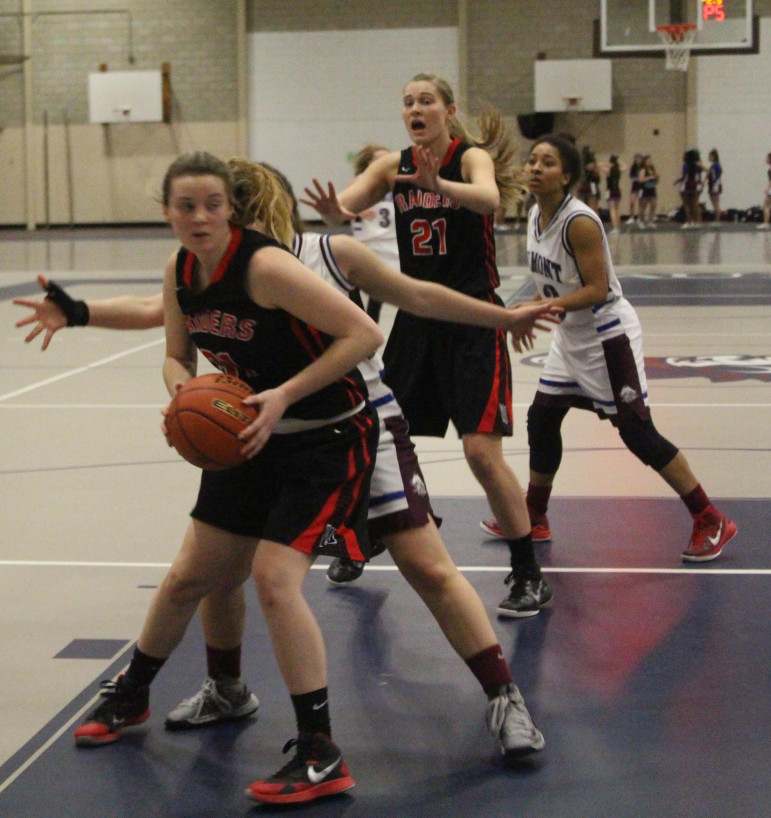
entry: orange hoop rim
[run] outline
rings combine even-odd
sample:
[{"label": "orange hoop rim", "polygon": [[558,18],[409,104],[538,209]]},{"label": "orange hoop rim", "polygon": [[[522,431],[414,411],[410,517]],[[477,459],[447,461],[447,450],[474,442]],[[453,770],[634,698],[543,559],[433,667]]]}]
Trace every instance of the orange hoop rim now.
[{"label": "orange hoop rim", "polygon": [[683,23],[679,24],[667,24],[659,25],[655,28],[659,33],[668,35],[671,41],[676,42],[680,42],[684,39],[685,33],[696,30],[697,26],[691,23]]}]

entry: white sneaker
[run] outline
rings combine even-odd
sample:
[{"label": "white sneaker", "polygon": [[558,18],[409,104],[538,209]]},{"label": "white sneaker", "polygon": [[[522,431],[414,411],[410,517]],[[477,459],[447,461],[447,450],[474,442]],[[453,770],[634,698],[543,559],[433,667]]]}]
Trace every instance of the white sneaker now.
[{"label": "white sneaker", "polygon": [[502,754],[509,758],[518,758],[542,750],[545,746],[544,736],[534,725],[520,693],[515,684],[509,683],[498,696],[489,702],[487,714],[487,724],[490,731],[500,743]]},{"label": "white sneaker", "polygon": [[169,730],[181,730],[204,726],[222,721],[245,718],[258,711],[259,705],[257,697],[249,691],[245,684],[239,680],[225,682],[207,677],[204,681],[201,688],[193,697],[184,700],[168,714],[164,726]]},{"label": "white sneaker", "polygon": [[756,224],[756,229],[761,230],[765,230],[769,229],[770,225],[769,224],[764,222],[757,225]]}]

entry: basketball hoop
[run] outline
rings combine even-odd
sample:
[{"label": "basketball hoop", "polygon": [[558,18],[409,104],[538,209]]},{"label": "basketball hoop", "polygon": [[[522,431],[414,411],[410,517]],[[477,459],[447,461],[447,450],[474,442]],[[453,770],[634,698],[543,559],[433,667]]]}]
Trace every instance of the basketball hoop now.
[{"label": "basketball hoop", "polygon": [[582,101],[583,103],[583,97],[579,96],[563,96],[564,110],[567,112],[583,111]]},{"label": "basketball hoop", "polygon": [[657,26],[657,31],[661,40],[665,44],[666,63],[665,68],[669,70],[687,71],[691,49],[697,32],[697,26],[693,24],[671,24]]}]

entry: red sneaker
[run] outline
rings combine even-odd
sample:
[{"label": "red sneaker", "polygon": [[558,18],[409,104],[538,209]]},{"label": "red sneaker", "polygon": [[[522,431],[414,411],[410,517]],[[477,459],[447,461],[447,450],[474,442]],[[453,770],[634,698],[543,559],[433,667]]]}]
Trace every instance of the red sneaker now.
[{"label": "red sneaker", "polygon": [[692,533],[688,548],[681,554],[683,561],[699,562],[713,560],[719,556],[725,544],[729,542],[736,534],[738,529],[736,524],[712,506],[710,506],[694,519]]},{"label": "red sneaker", "polygon": [[[532,529],[532,539],[534,543],[552,541],[552,536],[548,519],[545,514],[539,514],[528,507]],[[493,537],[501,539],[505,538],[502,530],[496,519],[491,519],[480,522],[480,528],[486,533]]]},{"label": "red sneaker", "polygon": [[322,797],[346,791],[355,786],[355,782],[342,758],[340,750],[328,736],[317,732],[312,736],[301,735],[299,739],[292,739],[283,747],[284,754],[296,745],[297,751],[295,757],[275,774],[265,779],[253,783],[246,789],[246,795],[257,802],[283,804],[306,802]]},{"label": "red sneaker", "polygon": [[482,530],[493,538],[503,539],[504,535],[498,523],[497,519],[492,519],[480,521],[479,525]]}]

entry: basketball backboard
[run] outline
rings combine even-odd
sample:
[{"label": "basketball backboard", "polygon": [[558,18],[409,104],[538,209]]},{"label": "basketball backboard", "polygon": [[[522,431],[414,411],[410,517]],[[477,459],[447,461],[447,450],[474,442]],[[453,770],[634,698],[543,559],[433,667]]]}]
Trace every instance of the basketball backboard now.
[{"label": "basketball backboard", "polygon": [[534,67],[535,112],[590,111],[612,111],[612,61],[607,59],[571,60],[535,60]]},{"label": "basketball backboard", "polygon": [[600,0],[600,18],[596,35],[595,51],[597,56],[637,56],[661,54],[665,49],[657,32],[657,26],[678,23],[696,25],[696,32],[692,54],[737,53],[756,53],[758,49],[758,21],[753,15],[752,0],[641,0]]}]

